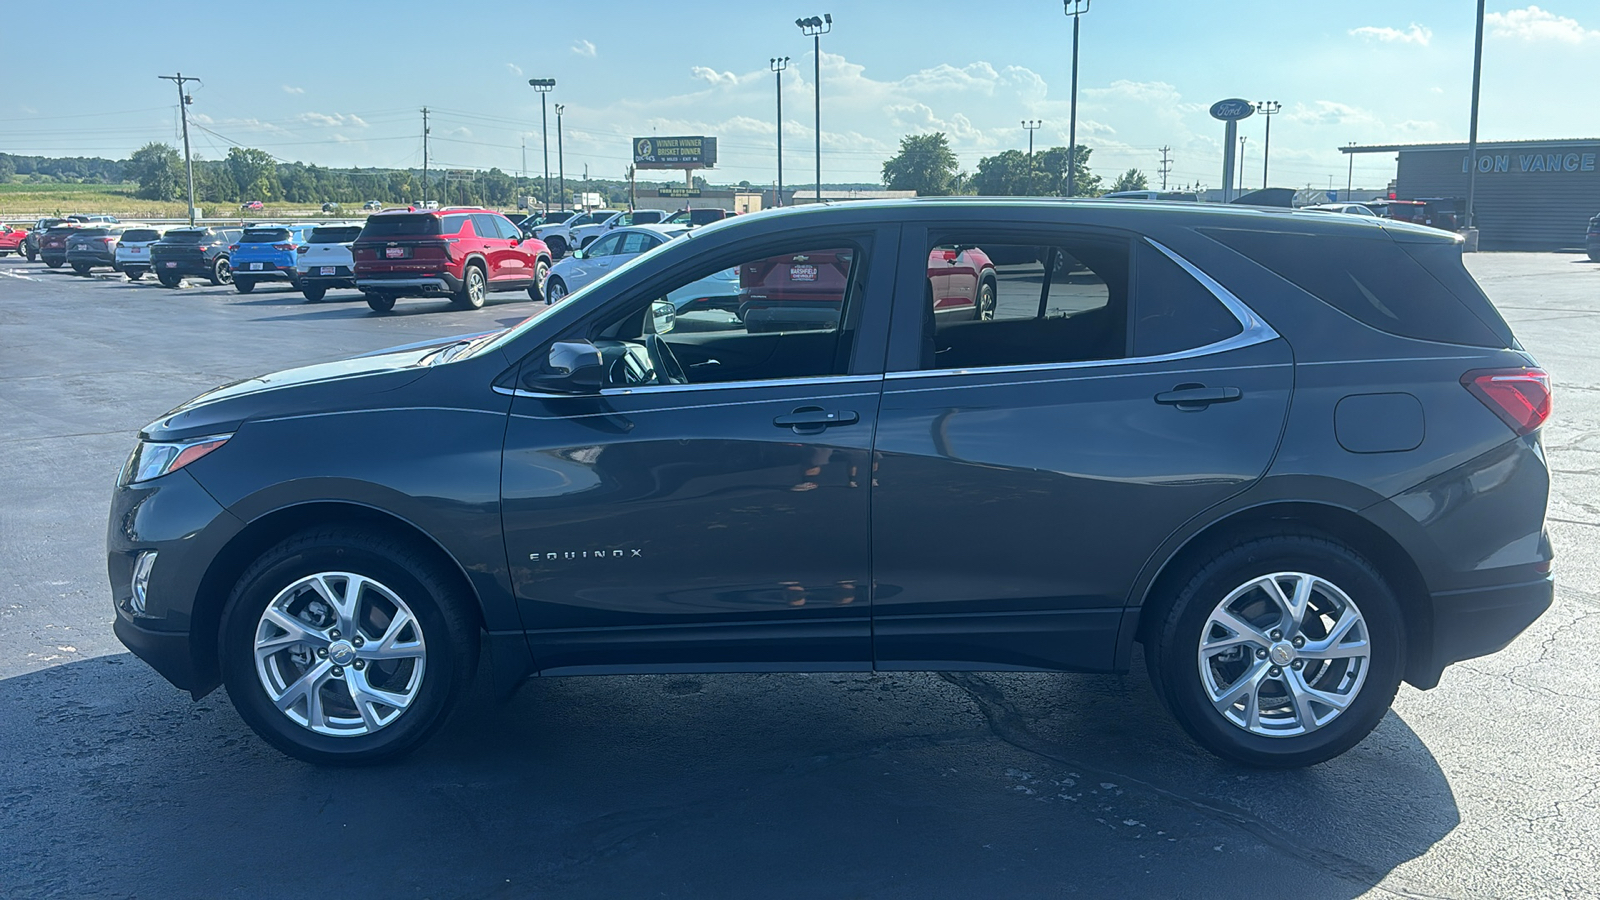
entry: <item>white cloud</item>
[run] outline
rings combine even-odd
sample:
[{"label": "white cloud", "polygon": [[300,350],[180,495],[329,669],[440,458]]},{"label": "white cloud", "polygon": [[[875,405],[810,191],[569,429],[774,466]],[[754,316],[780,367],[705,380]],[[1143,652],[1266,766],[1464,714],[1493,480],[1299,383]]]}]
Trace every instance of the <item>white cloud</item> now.
[{"label": "white cloud", "polygon": [[354,114],[325,114],[313,112],[307,112],[296,117],[296,122],[317,126],[330,126],[367,127],[368,123]]},{"label": "white cloud", "polygon": [[524,72],[520,67],[513,63],[508,62],[504,64],[508,70],[519,78],[524,76]]},{"label": "white cloud", "polygon": [[597,55],[597,48],[595,44],[587,40],[581,39],[573,43],[570,49],[574,54],[585,57],[592,58]]},{"label": "white cloud", "polygon": [[1176,103],[1180,95],[1173,85],[1163,82],[1139,82],[1127,80],[1116,80],[1108,88],[1085,89],[1081,92],[1086,96],[1103,97],[1110,99],[1163,103]]},{"label": "white cloud", "polygon": [[693,77],[704,80],[714,86],[726,85],[730,87],[739,83],[739,77],[731,71],[719,71],[699,65],[691,67],[690,73]]},{"label": "white cloud", "polygon": [[1286,116],[1290,121],[1316,126],[1339,125],[1343,126],[1358,125],[1374,125],[1379,124],[1377,117],[1365,110],[1334,101],[1318,100],[1309,105],[1302,103],[1296,103]]},{"label": "white cloud", "polygon": [[1385,26],[1364,26],[1349,30],[1349,35],[1390,43],[1396,42],[1426,46],[1430,43],[1433,33],[1426,27],[1412,22],[1407,29],[1403,30]]},{"label": "white cloud", "polygon": [[1491,27],[1493,36],[1517,38],[1526,41],[1554,41],[1562,43],[1577,44],[1592,40],[1600,40],[1600,30],[1585,28],[1576,20],[1554,14],[1535,5],[1502,13],[1488,13],[1485,17],[1485,23]]},{"label": "white cloud", "polygon": [[305,92],[304,88],[292,86],[286,84],[282,86],[282,90],[287,93],[297,95],[306,93]]}]

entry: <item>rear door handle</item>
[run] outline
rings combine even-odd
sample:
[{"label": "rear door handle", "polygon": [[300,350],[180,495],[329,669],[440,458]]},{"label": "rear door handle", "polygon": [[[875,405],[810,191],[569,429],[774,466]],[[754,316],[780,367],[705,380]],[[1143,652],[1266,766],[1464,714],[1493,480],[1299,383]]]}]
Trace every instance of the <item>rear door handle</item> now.
[{"label": "rear door handle", "polygon": [[1192,411],[1204,409],[1213,403],[1236,401],[1242,397],[1242,391],[1236,387],[1211,387],[1195,384],[1180,384],[1170,391],[1157,394],[1154,399],[1159,404],[1172,405],[1181,410]]},{"label": "rear door handle", "polygon": [[791,414],[778,416],[773,420],[774,426],[791,428],[796,434],[817,434],[832,426],[854,424],[860,420],[857,412],[846,410],[829,411],[818,407],[802,407],[794,410]]}]

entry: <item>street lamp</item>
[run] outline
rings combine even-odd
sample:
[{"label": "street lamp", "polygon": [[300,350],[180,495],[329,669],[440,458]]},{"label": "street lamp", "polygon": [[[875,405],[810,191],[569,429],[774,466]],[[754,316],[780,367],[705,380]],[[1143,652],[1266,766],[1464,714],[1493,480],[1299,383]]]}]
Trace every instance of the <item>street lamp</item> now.
[{"label": "street lamp", "polygon": [[1351,200],[1353,188],[1353,171],[1354,149],[1356,142],[1351,141],[1347,145],[1350,149],[1346,151],[1349,159],[1349,166],[1347,172],[1347,188],[1344,199],[1346,201]]},{"label": "street lamp", "polygon": [[1244,192],[1243,186],[1244,178],[1244,161],[1245,145],[1247,140],[1247,136],[1241,135],[1239,138],[1239,146],[1238,169],[1239,173],[1238,188],[1239,194],[1242,196]]},{"label": "street lamp", "polygon": [[1075,195],[1075,173],[1078,155],[1075,137],[1078,84],[1078,55],[1080,22],[1081,16],[1089,11],[1091,0],[1063,0],[1064,14],[1073,19],[1073,44],[1071,78],[1071,96],[1069,132],[1069,149],[1066,196],[1071,197]]},{"label": "street lamp", "polygon": [[[1474,208],[1476,183],[1478,170],[1477,141],[1479,110],[1479,97],[1484,24],[1485,18],[1485,0],[1478,0],[1476,16],[1476,30],[1472,84],[1468,156],[1469,174],[1465,216],[1465,228],[1476,229]],[[1473,244],[1471,249],[1476,250],[1476,238],[1472,238]]]},{"label": "street lamp", "polygon": [[831,14],[825,14],[821,17],[798,18],[795,23],[805,36],[812,36],[814,40],[815,115],[816,145],[816,202],[821,203],[821,173],[820,166],[821,144],[820,113],[820,35],[831,32],[832,23]]},{"label": "street lamp", "polygon": [[1263,177],[1262,188],[1266,189],[1268,185],[1268,170],[1270,150],[1270,127],[1271,117],[1281,111],[1281,104],[1277,101],[1261,101],[1254,104],[1256,112],[1266,117],[1263,168]]},{"label": "street lamp", "polygon": [[562,119],[565,108],[565,104],[554,104],[558,122],[558,169],[560,205],[564,210],[567,206],[567,196],[565,192],[564,173],[564,155],[562,137]]},{"label": "street lamp", "polygon": [[777,179],[775,193],[775,203],[778,207],[783,205],[783,180],[782,171],[783,167],[782,140],[782,72],[787,68],[790,58],[785,56],[780,58],[770,58],[769,67],[775,74],[777,113]]},{"label": "street lamp", "polygon": [[1029,143],[1028,156],[1029,177],[1028,182],[1028,196],[1034,196],[1034,132],[1042,126],[1042,120],[1022,120],[1021,127],[1027,130]]},{"label": "street lamp", "polygon": [[543,197],[545,215],[549,214],[548,167],[548,159],[547,94],[556,86],[556,79],[530,79],[528,83],[537,92],[541,95],[541,116],[544,165],[544,173],[541,193]]}]

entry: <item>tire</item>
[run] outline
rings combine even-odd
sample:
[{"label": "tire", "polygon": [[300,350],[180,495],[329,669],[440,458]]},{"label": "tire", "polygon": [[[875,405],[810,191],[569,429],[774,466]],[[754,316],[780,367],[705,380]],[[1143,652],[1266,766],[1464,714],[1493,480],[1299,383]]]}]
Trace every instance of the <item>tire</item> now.
[{"label": "tire", "polygon": [[487,282],[481,266],[474,264],[468,264],[464,270],[461,289],[452,297],[454,303],[459,307],[465,309],[479,309],[483,307],[487,293]]},{"label": "tire", "polygon": [[54,269],[61,268],[65,264],[64,261],[57,261],[45,260],[47,267]]},{"label": "tire", "polygon": [[247,294],[252,292],[256,286],[257,282],[253,279],[240,276],[233,279],[233,285],[237,292],[241,294]]},{"label": "tire", "polygon": [[[1374,729],[1394,699],[1405,663],[1405,626],[1393,592],[1375,568],[1348,546],[1314,534],[1284,534],[1253,539],[1230,547],[1194,572],[1177,594],[1155,610],[1154,629],[1146,638],[1146,657],[1155,689],[1178,722],[1197,743],[1224,759],[1258,767],[1297,768],[1324,762],[1354,747]],[[1268,575],[1286,597],[1298,596],[1301,583],[1310,588],[1300,631],[1288,626],[1283,604],[1271,600]],[[1316,646],[1349,627],[1328,649]],[[1218,623],[1224,612],[1242,628]],[[1222,706],[1236,688],[1244,692],[1232,703]],[[1322,693],[1315,696],[1300,691],[1306,685]]]},{"label": "tire", "polygon": [[141,280],[146,273],[146,270],[141,268],[128,268],[124,270],[125,277],[131,282],[135,282]]},{"label": "tire", "polygon": [[224,256],[219,256],[214,260],[209,277],[212,285],[216,286],[231,284],[234,280],[229,259]]},{"label": "tire", "polygon": [[89,274],[91,269],[91,266],[84,264],[72,264],[71,267],[76,274],[80,276],[85,276]]},{"label": "tire", "polygon": [[547,302],[552,304],[558,302],[566,297],[569,292],[563,279],[559,276],[552,276],[547,280],[545,290],[546,298]]},{"label": "tire", "polygon": [[551,253],[553,258],[558,260],[565,256],[568,251],[567,243],[565,239],[559,236],[552,236],[546,243],[547,246]]},{"label": "tire", "polygon": [[1591,262],[1600,263],[1600,250],[1590,250],[1586,252],[1588,257]]},{"label": "tire", "polygon": [[334,526],[301,532],[267,551],[247,568],[235,585],[223,613],[218,658],[230,698],[246,723],[269,743],[290,756],[317,764],[367,764],[395,758],[419,746],[444,720],[475,672],[479,647],[474,602],[450,571],[411,542],[355,528]]},{"label": "tire", "polygon": [[181,282],[181,276],[163,274],[158,274],[157,277],[159,282],[164,286],[171,288],[177,288]]},{"label": "tire", "polygon": [[37,258],[37,252],[30,249],[26,251],[26,257],[29,262],[34,262]]},{"label": "tire", "polygon": [[593,236],[588,236],[583,239],[580,245],[580,249],[586,249],[597,239]]},{"label": "tire", "polygon": [[366,302],[373,311],[378,312],[388,312],[393,309],[397,298],[393,294],[373,293],[366,293]]},{"label": "tire", "polygon": [[541,257],[536,262],[534,284],[527,289],[531,300],[549,302],[544,295],[550,266],[549,261]]},{"label": "tire", "polygon": [[320,302],[325,296],[328,288],[321,286],[307,286],[302,289],[303,295],[308,302]]},{"label": "tire", "polygon": [[978,295],[975,299],[975,306],[974,319],[986,321],[994,319],[997,305],[997,291],[995,281],[991,278],[985,277],[980,283]]}]

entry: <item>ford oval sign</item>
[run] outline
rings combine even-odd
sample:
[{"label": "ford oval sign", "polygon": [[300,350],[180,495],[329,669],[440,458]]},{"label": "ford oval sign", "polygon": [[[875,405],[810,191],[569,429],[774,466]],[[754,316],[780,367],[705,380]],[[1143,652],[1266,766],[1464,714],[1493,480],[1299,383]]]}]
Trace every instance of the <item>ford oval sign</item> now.
[{"label": "ford oval sign", "polygon": [[1222,100],[1215,103],[1210,107],[1210,115],[1218,120],[1229,121],[1237,121],[1248,117],[1254,114],[1255,110],[1251,101],[1235,98]]}]

